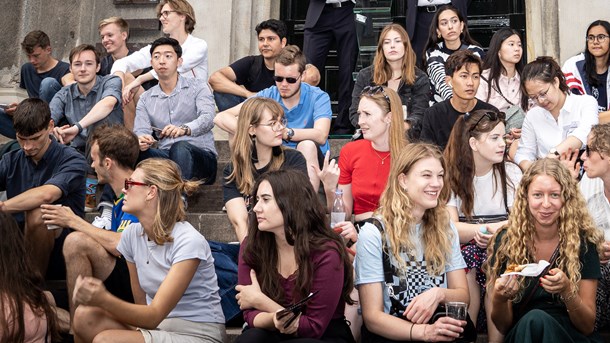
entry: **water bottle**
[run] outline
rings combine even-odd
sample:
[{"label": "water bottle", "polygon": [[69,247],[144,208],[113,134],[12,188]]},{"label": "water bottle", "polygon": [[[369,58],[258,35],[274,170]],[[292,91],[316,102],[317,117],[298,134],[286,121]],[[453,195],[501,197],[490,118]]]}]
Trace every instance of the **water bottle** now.
[{"label": "water bottle", "polygon": [[343,191],[338,188],[335,191],[335,195],[332,208],[331,215],[331,228],[335,227],[337,223],[344,221],[346,217],[345,208],[343,200]]}]

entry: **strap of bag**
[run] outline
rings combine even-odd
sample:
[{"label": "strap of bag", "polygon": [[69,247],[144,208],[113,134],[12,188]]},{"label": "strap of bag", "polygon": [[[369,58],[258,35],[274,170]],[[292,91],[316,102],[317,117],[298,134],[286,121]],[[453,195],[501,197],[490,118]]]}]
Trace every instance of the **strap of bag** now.
[{"label": "strap of bag", "polygon": [[[505,97],[499,88],[497,88],[492,84],[491,84],[489,80],[482,75],[480,75],[481,80],[482,79],[491,85],[491,86],[497,93],[503,97],[505,101],[506,101],[512,106],[516,105],[513,103]],[[488,99],[486,100],[489,100],[489,96]]]},{"label": "strap of bag", "polygon": [[[533,288],[524,301],[520,304],[519,309],[519,313],[523,313],[523,310],[525,310],[526,306],[530,301],[540,286],[540,282],[536,282]],[[544,269],[540,275],[546,274],[550,268],[554,265],[559,254],[559,244],[558,244],[553,253],[550,260],[550,264]]]}]

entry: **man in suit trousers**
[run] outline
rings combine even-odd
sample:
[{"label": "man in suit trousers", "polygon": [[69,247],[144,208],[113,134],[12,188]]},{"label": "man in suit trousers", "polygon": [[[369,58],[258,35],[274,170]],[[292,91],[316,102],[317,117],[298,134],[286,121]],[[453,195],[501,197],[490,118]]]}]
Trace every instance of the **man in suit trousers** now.
[{"label": "man in suit trousers", "polygon": [[351,94],[354,82],[352,76],[357,60],[357,43],[356,28],[353,10],[356,0],[310,0],[304,30],[304,53],[307,58],[307,62],[316,66],[322,74],[326,59],[333,40],[336,42],[339,61],[338,98],[339,103],[337,117],[334,124],[333,133],[346,134],[352,133],[354,129],[349,120],[349,107],[351,103]]},{"label": "man in suit trousers", "polygon": [[424,50],[428,37],[429,31],[433,18],[440,7],[447,4],[451,4],[457,8],[464,17],[467,17],[467,8],[470,0],[407,0],[406,17],[406,28],[413,48],[416,54],[418,67],[422,65]]}]

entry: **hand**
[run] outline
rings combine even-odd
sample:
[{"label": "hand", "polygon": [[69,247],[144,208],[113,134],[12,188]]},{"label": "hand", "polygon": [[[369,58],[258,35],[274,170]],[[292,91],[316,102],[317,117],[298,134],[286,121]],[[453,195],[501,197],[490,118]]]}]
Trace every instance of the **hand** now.
[{"label": "hand", "polygon": [[312,86],[316,86],[319,84],[320,80],[320,73],[318,69],[312,64],[307,64],[305,69],[302,75],[302,82],[308,83],[308,84]]},{"label": "hand", "polygon": [[65,131],[69,129],[72,126],[68,125],[63,125],[65,126],[58,127],[54,127],[53,132],[53,134],[58,141],[63,144],[67,144],[68,143],[64,142],[64,137]]},{"label": "hand", "polygon": [[186,134],[185,130],[177,126],[170,124],[169,124],[163,128],[159,137],[160,139],[165,137],[176,138],[182,136]]},{"label": "hand", "polygon": [[[476,230],[474,238],[476,245],[483,249],[487,248],[489,241],[491,238],[493,234],[489,234],[483,233],[479,230]],[[489,228],[487,228],[488,233],[489,232]]]},{"label": "hand", "polygon": [[74,125],[73,125],[63,130],[62,135],[62,140],[64,144],[69,144],[78,134],[79,128]]},{"label": "hand", "polygon": [[337,187],[338,181],[340,174],[340,170],[337,163],[335,159],[330,160],[330,151],[327,151],[324,158],[323,167],[321,171],[316,162],[309,167],[317,174],[319,178],[322,182],[325,190],[333,190]]},{"label": "hand", "polygon": [[424,335],[424,341],[429,342],[449,341],[453,341],[461,335],[464,331],[464,328],[468,322],[455,319],[448,317],[440,317],[435,323],[431,324],[425,324]]},{"label": "hand", "polygon": [[251,269],[250,274],[252,283],[249,285],[237,285],[235,290],[239,293],[236,296],[237,302],[241,310],[251,309],[256,308],[256,302],[260,299],[261,295],[264,296],[259,285],[255,271]]},{"label": "hand", "polygon": [[66,227],[73,228],[78,231],[75,227],[77,225],[72,225],[72,221],[76,216],[72,210],[69,206],[60,206],[48,204],[43,204],[39,207],[41,207],[42,218],[45,225],[51,225],[51,224],[66,228]]},{"label": "hand", "polygon": [[404,313],[404,316],[413,323],[422,324],[429,322],[440,302],[440,292],[442,292],[441,288],[435,287],[420,294],[413,299],[407,307]]},{"label": "hand", "polygon": [[4,110],[6,114],[12,117],[15,111],[17,106],[18,106],[18,103],[12,103]]},{"label": "hand", "polygon": [[519,287],[517,279],[517,275],[510,275],[497,278],[494,285],[494,297],[500,297],[500,300],[507,302],[513,300],[516,295],[518,291],[518,287]]},{"label": "hand", "polygon": [[140,151],[145,151],[149,149],[156,141],[151,135],[143,135],[138,137]]},{"label": "hand", "polygon": [[127,105],[131,101],[141,85],[136,79],[124,87],[122,95],[123,99],[123,106]]},{"label": "hand", "polygon": [[336,233],[340,234],[346,241],[350,241],[354,243],[358,242],[358,233],[353,224],[351,221],[341,221],[343,222],[338,222],[333,229]]},{"label": "hand", "polygon": [[513,140],[517,140],[520,139],[521,135],[522,129],[518,128],[511,128],[509,133],[513,139]]},{"label": "hand", "polygon": [[[280,333],[288,335],[294,335],[297,331],[299,326],[299,322],[301,314],[299,313],[297,317],[293,319],[292,313],[285,315],[280,318],[279,319],[277,314],[280,310],[276,311],[273,316],[273,321],[276,328]],[[288,320],[292,322],[285,328],[284,327]]]},{"label": "hand", "polygon": [[[606,264],[607,263],[610,261],[610,242],[608,241],[607,241],[603,243],[602,248],[602,253],[600,257],[600,263]],[[0,205],[0,211],[2,207]]]},{"label": "hand", "polygon": [[564,272],[557,268],[553,268],[545,275],[539,279],[541,285],[548,293],[561,295],[565,297],[569,296],[572,290],[571,283],[568,277]]},{"label": "hand", "polygon": [[76,281],[73,296],[73,300],[74,304],[80,304],[94,306],[99,306],[103,301],[103,297],[106,295],[107,291],[102,281],[93,277],[83,277],[79,275]]},{"label": "hand", "polygon": [[564,166],[566,166],[573,178],[577,179],[580,172],[581,164],[577,160],[579,153],[577,149],[568,148],[568,150],[560,155],[559,159]]}]

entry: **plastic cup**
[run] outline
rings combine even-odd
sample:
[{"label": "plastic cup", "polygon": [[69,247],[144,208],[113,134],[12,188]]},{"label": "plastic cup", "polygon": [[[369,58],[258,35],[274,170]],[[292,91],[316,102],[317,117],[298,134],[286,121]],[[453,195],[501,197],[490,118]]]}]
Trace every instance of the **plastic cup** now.
[{"label": "plastic cup", "polygon": [[[468,304],[467,304],[463,302],[448,302],[445,304],[446,310],[446,315],[451,318],[457,319],[462,321],[466,321]],[[460,334],[460,337],[462,337],[462,334]]]},{"label": "plastic cup", "polygon": [[[58,225],[52,224],[47,224],[47,229],[49,230],[53,230],[62,229],[62,227]],[[59,204],[55,204],[52,206],[56,206],[60,207],[63,205]]]}]

